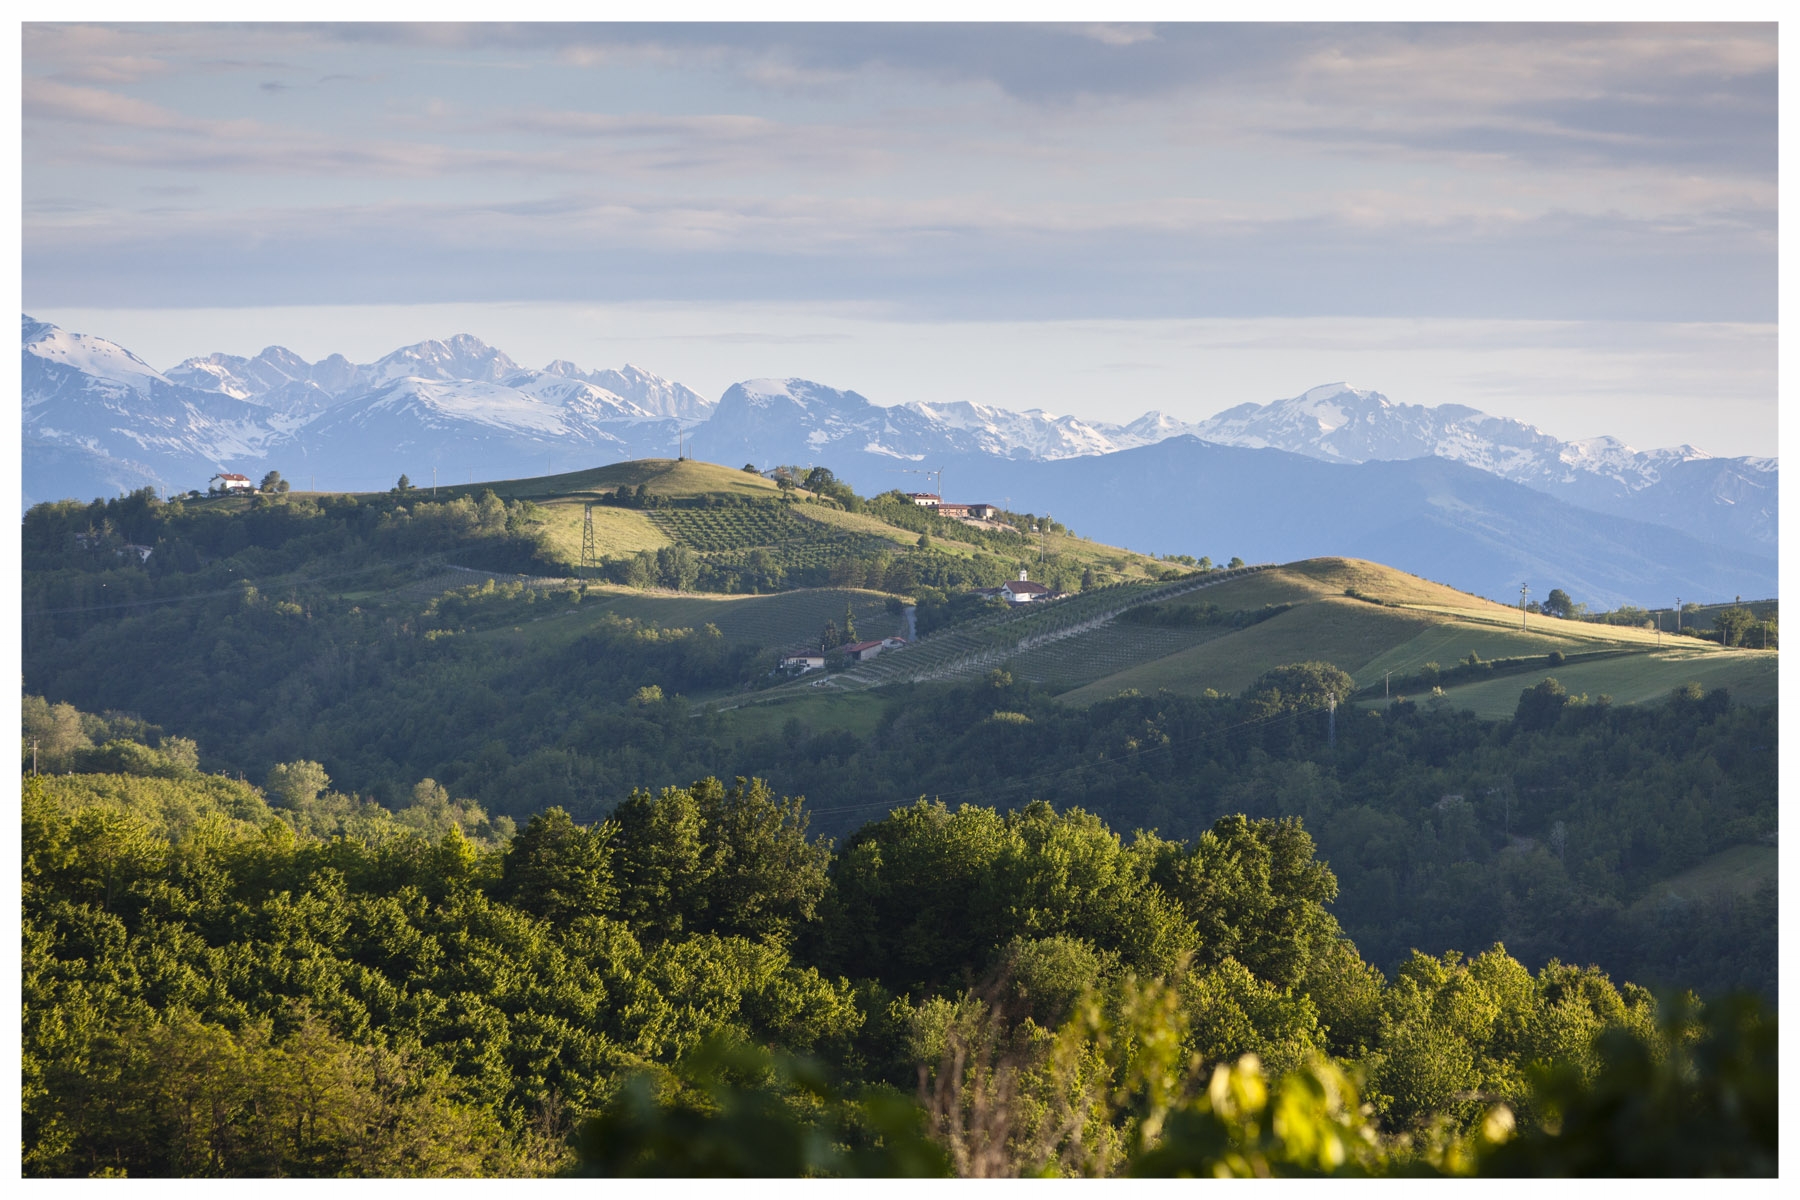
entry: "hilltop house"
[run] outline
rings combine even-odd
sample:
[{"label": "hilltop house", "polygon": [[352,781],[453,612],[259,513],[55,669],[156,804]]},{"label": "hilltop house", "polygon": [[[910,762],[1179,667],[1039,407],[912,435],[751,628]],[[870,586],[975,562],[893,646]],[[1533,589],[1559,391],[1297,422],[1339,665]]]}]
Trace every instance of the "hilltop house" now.
[{"label": "hilltop house", "polygon": [[1010,604],[1019,604],[1056,599],[1063,595],[1040,583],[1028,581],[1026,568],[1020,568],[1018,580],[1009,581],[997,588],[976,589],[975,594],[1004,600]]},{"label": "hilltop house", "polygon": [[233,473],[221,473],[211,477],[208,490],[210,494],[230,494],[240,492],[250,493],[255,491],[254,485],[245,475]]},{"label": "hilltop house", "polygon": [[935,508],[940,504],[941,498],[938,494],[930,493],[908,493],[908,497],[915,505]]}]

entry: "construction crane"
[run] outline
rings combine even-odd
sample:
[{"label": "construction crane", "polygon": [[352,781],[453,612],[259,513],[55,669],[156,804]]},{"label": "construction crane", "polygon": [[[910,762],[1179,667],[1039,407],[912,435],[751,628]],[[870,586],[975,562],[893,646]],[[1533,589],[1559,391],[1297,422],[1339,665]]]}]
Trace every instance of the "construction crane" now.
[{"label": "construction crane", "polygon": [[934,493],[942,502],[943,494],[941,481],[942,469],[902,469],[902,473],[920,474],[936,480]]}]

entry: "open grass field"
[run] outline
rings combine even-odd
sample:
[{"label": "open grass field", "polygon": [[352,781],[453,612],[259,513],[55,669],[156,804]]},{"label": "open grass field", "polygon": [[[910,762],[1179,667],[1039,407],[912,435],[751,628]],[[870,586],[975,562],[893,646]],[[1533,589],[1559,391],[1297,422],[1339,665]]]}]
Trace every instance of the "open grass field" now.
[{"label": "open grass field", "polygon": [[1355,674],[1356,669],[1398,641],[1409,639],[1428,626],[1427,618],[1359,602],[1330,597],[1297,603],[1287,612],[1244,629],[1234,630],[1188,649],[1110,675],[1064,695],[1061,699],[1073,704],[1090,704],[1129,688],[1148,693],[1165,688],[1178,694],[1198,695],[1208,689],[1235,694],[1273,666],[1287,662],[1317,660],[1331,662]]},{"label": "open grass field", "polygon": [[1778,652],[1742,650],[1693,651],[1684,649],[1626,655],[1592,662],[1572,662],[1525,673],[1502,676],[1444,689],[1450,702],[1491,720],[1510,717],[1517,708],[1520,692],[1548,676],[1556,678],[1570,693],[1596,698],[1604,692],[1621,704],[1655,702],[1664,699],[1675,688],[1693,681],[1705,689],[1726,687],[1736,702],[1764,704],[1777,699]]},{"label": "open grass field", "polygon": [[1650,909],[1671,898],[1689,901],[1715,899],[1733,895],[1741,896],[1753,893],[1765,883],[1776,881],[1779,869],[1779,855],[1776,847],[1763,845],[1740,845],[1719,852],[1686,871],[1653,885],[1632,907],[1639,911]]},{"label": "open grass field", "polygon": [[440,491],[479,493],[484,488],[490,488],[503,499],[528,499],[541,501],[547,498],[587,496],[625,486],[633,488],[643,485],[649,493],[677,499],[706,494],[722,494],[771,500],[781,493],[776,484],[758,474],[695,460],[644,459],[617,463],[581,471],[514,480],[496,481]]},{"label": "open grass field", "polygon": [[[596,553],[601,557],[624,557],[645,549],[654,550],[670,543],[670,537],[643,511],[596,505],[592,511]],[[584,503],[577,499],[547,501],[543,505],[547,515],[545,528],[552,548],[559,561],[568,565],[572,573],[581,560]]]},{"label": "open grass field", "polygon": [[791,694],[763,703],[748,703],[727,712],[723,715],[733,732],[747,738],[778,734],[789,719],[796,719],[814,731],[845,730],[864,738],[877,728],[886,700],[877,692],[846,693],[828,689],[808,690],[797,694]]},{"label": "open grass field", "polygon": [[1165,658],[1232,632],[1223,627],[1159,628],[1114,622],[1086,634],[1028,650],[1008,660],[1008,669],[1017,677],[1063,690],[1072,689],[1145,663]]},{"label": "open grass field", "polygon": [[[1521,690],[1551,673],[1573,693],[1610,694],[1616,703],[1654,703],[1685,682],[1727,687],[1741,702],[1762,703],[1776,698],[1776,655],[1657,638],[1656,632],[1529,615],[1521,629],[1519,611],[1375,563],[1346,559],[1315,559],[1258,572],[1185,597],[1171,604],[1215,604],[1226,611],[1290,603],[1292,609],[1264,622],[1132,664],[1062,694],[1067,703],[1089,704],[1131,687],[1147,693],[1164,688],[1180,694],[1239,691],[1270,667],[1286,662],[1323,660],[1347,670],[1362,687],[1380,683],[1385,672],[1408,676],[1432,661],[1447,669],[1474,653],[1485,660],[1542,656],[1556,650],[1571,657],[1604,652],[1606,657],[1460,684],[1446,689],[1451,702],[1493,719],[1512,715]],[[1080,656],[1082,637],[1057,648],[1063,655]]]}]

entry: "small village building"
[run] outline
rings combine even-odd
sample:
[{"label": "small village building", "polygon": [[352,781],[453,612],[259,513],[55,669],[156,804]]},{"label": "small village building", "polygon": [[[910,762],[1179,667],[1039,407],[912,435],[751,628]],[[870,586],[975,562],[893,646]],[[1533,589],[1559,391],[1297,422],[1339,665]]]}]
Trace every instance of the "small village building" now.
[{"label": "small village building", "polygon": [[844,645],[842,649],[851,661],[860,662],[867,661],[877,656],[886,646],[885,640],[876,640]]},{"label": "small village building", "polygon": [[1054,594],[1050,588],[1045,585],[1027,580],[1027,569],[1021,567],[1018,580],[1006,582],[998,591],[1000,596],[1012,604],[1021,604],[1053,598]]},{"label": "small village building", "polygon": [[230,473],[221,473],[214,476],[209,482],[209,492],[213,494],[227,494],[239,492],[254,492],[255,488],[251,480],[242,474]]},{"label": "small village building", "polygon": [[916,492],[907,494],[915,505],[935,508],[939,506],[942,498],[937,494]]},{"label": "small village building", "polygon": [[781,669],[801,674],[813,670],[822,670],[824,666],[824,655],[820,653],[800,653],[783,656],[779,664]]},{"label": "small village building", "polygon": [[974,519],[989,520],[997,519],[1001,511],[999,506],[987,503],[974,503],[966,506],[968,515]]},{"label": "small village building", "polygon": [[968,519],[971,515],[971,506],[966,504],[945,503],[941,502],[936,505],[936,511],[940,516],[957,519]]}]

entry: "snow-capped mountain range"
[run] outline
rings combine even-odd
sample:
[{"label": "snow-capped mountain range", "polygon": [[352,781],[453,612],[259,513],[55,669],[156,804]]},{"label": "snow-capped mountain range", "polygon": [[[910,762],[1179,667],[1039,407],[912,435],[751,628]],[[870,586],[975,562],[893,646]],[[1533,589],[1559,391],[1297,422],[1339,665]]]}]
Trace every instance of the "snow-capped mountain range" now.
[{"label": "snow-capped mountain range", "polygon": [[865,488],[898,486],[902,469],[934,467],[936,458],[970,455],[1036,463],[1109,455],[1186,435],[1219,445],[1285,451],[1329,462],[1360,463],[1435,457],[1456,462],[1596,511],[1657,523],[1767,556],[1776,548],[1778,466],[1773,458],[1715,458],[1690,446],[1639,451],[1609,437],[1564,442],[1523,422],[1462,407],[1395,403],[1379,393],[1335,382],[1267,404],[1246,403],[1190,424],[1153,410],[1125,425],[963,402],[879,405],[856,393],[801,379],[754,379],[732,385],[715,405],[687,387],[634,367],[586,371],[563,359],[534,371],[467,333],[404,347],[368,364],[334,355],[312,363],[278,345],[250,358],[214,353],[158,372],[123,346],[25,318],[22,324],[26,503],[157,484],[173,491],[199,486],[221,468],[256,475],[273,466],[293,481],[362,490],[386,487],[403,471],[420,480],[439,467],[448,481],[533,475],[630,458],[669,455],[684,429],[700,457],[726,463],[824,462]]},{"label": "snow-capped mountain range", "polygon": [[634,367],[586,371],[563,359],[533,371],[468,334],[404,347],[372,363],[355,364],[336,354],[312,364],[279,345],[250,358],[220,354],[191,358],[161,373],[125,348],[103,338],[66,331],[25,316],[22,327],[26,503],[155,484],[174,491],[200,486],[219,469],[257,474],[273,466],[295,480],[318,475],[331,487],[366,489],[388,485],[400,472],[437,466],[490,478],[669,452],[680,430],[704,420],[715,406],[690,389]]}]

